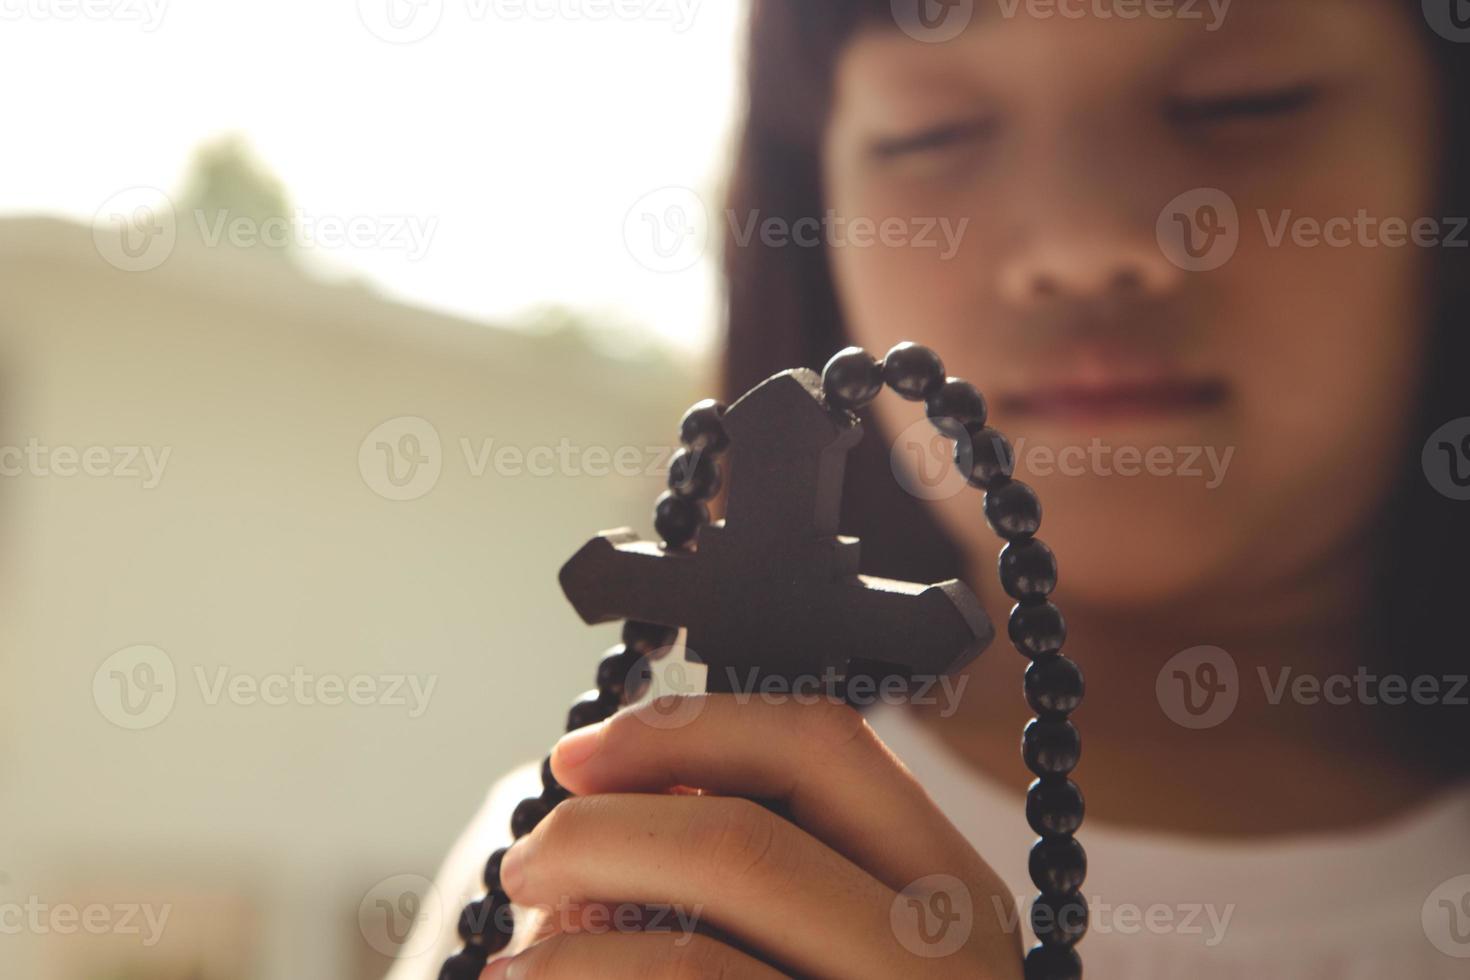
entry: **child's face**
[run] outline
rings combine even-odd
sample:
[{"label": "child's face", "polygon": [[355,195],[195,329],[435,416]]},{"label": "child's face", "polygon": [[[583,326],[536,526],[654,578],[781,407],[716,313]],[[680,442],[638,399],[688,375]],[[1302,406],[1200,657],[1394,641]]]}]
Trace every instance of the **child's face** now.
[{"label": "child's face", "polygon": [[[1421,242],[1458,233],[1449,216],[1434,214],[1439,102],[1414,5],[1384,0],[1235,0],[1221,22],[1206,4],[1184,4],[1203,19],[1104,16],[1109,10],[1157,9],[1161,4],[976,3],[976,20],[957,40],[928,45],[890,28],[861,33],[840,59],[824,161],[835,280],[853,341],[878,354],[905,338],[930,345],[991,398],[992,424],[1019,443],[1017,476],[1037,487],[1047,510],[1042,535],[1057,550],[1071,595],[1115,602],[1152,601],[1201,588],[1236,590],[1302,575],[1364,527],[1400,465],[1425,332],[1424,272],[1438,245],[1415,244],[1415,220]],[[995,549],[975,494],[935,488],[941,518],[979,555]],[[918,414],[895,400],[880,399],[876,408],[891,433],[903,431]],[[854,220],[890,222],[886,243],[857,244]],[[928,431],[917,427],[903,444],[912,459]]]}]

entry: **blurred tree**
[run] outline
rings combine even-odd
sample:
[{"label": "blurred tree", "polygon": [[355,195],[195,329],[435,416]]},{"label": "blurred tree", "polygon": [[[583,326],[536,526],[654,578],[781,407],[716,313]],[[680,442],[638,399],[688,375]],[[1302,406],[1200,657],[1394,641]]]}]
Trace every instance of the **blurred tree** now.
[{"label": "blurred tree", "polygon": [[258,249],[290,257],[297,243],[291,204],[282,182],[259,160],[243,136],[232,134],[205,143],[196,150],[187,175],[179,209],[179,223],[210,246],[225,245]]}]

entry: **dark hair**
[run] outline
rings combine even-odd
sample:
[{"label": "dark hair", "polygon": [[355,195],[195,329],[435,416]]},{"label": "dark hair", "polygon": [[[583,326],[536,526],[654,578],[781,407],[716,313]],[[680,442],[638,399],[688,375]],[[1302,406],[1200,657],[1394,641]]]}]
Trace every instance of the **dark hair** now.
[{"label": "dark hair", "polygon": [[[1366,666],[1379,672],[1444,677],[1470,672],[1464,604],[1470,601],[1470,504],[1450,500],[1430,487],[1420,462],[1421,441],[1449,420],[1470,415],[1470,334],[1465,330],[1470,294],[1465,252],[1442,247],[1430,276],[1432,329],[1418,407],[1406,446],[1362,446],[1363,467],[1395,465],[1402,476],[1381,515],[1371,649],[1382,652],[1379,662]],[[820,145],[838,56],[857,29],[875,23],[893,24],[890,0],[751,0],[745,115],[729,189],[729,213],[784,219],[789,225],[824,213]],[[727,396],[733,397],[773,374],[796,365],[817,369],[848,342],[824,248],[741,247],[727,234],[724,257],[728,294],[722,381]],[[850,459],[841,528],[863,538],[863,571],[929,582],[962,574],[962,553],[923,504],[899,488],[887,465],[887,445],[871,419],[868,433]],[[1424,28],[1424,43],[1437,63],[1446,149],[1439,214],[1470,217],[1470,182],[1457,178],[1470,171],[1470,46],[1440,38],[1423,21],[1419,3],[1404,0]],[[1442,705],[1396,712],[1406,723],[1393,729],[1416,759],[1460,772],[1469,768],[1463,747],[1470,732],[1470,709]]]}]

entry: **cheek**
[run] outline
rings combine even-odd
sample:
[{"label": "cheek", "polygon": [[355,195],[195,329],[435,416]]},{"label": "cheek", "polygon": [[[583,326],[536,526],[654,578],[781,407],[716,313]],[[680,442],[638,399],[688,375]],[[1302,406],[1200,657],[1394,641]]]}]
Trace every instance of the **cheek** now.
[{"label": "cheek", "polygon": [[[1253,229],[1229,265],[1189,283],[1193,328],[1203,333],[1210,363],[1230,377],[1238,398],[1224,418],[1183,424],[1142,440],[1099,431],[1096,439],[1055,436],[994,412],[993,424],[1011,438],[1018,451],[1018,476],[1037,488],[1046,512],[1043,536],[1057,552],[1064,568],[1064,588],[1072,597],[1117,604],[1148,603],[1205,589],[1231,590],[1288,578],[1368,520],[1396,473],[1422,343],[1417,285],[1422,249],[1267,247],[1252,210]],[[975,239],[951,260],[914,248],[835,247],[831,261],[851,340],[878,355],[904,339],[930,345],[943,356],[950,371],[992,391],[1015,353],[1002,332],[985,328],[1000,312],[985,289],[985,242]],[[911,486],[938,486],[929,499],[940,522],[970,553],[988,561],[998,545],[980,515],[976,494],[940,477],[947,452],[930,444],[917,407],[884,397],[874,406],[886,438],[904,443],[896,457],[909,463]],[[1374,204],[1382,213],[1410,215],[1423,203],[1389,194]],[[1361,191],[1319,205],[1326,212],[1363,203]]]},{"label": "cheek", "polygon": [[[984,346],[986,339],[978,329],[984,301],[969,223],[964,216],[928,216],[906,220],[911,242],[905,245],[874,245],[838,244],[830,248],[831,268],[850,341],[880,356],[898,342],[911,341],[930,346],[947,358],[951,373],[961,375],[983,387],[987,378],[964,371],[980,359],[963,356],[962,352]],[[843,215],[885,214],[875,208],[859,211],[838,211]]]}]

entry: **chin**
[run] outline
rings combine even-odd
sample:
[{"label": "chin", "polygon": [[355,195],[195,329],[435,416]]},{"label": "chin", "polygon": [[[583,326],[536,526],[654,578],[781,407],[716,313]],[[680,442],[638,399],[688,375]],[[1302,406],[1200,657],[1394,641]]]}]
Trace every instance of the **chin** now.
[{"label": "chin", "polygon": [[[1223,587],[1222,578],[1240,544],[1229,529],[1240,525],[1220,513],[1221,498],[1199,488],[1184,494],[1177,485],[1165,487],[1145,481],[1073,480],[1030,480],[1042,499],[1044,517],[1039,537],[1055,551],[1059,566],[1059,592],[1063,602],[1139,608],[1196,598]],[[995,539],[979,540],[973,527],[964,532],[983,553],[996,549]],[[973,515],[950,514],[952,521],[973,520]]]}]

